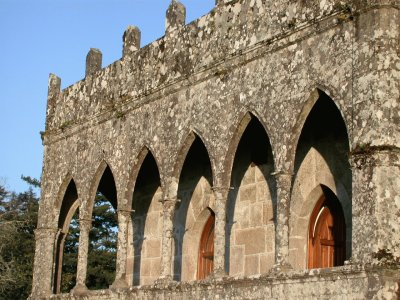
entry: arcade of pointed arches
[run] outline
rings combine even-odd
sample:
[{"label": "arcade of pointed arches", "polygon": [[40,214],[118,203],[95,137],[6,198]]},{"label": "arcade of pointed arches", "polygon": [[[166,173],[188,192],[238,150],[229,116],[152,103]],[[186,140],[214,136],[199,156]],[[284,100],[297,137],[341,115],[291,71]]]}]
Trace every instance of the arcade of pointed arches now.
[{"label": "arcade of pointed arches", "polygon": [[[282,245],[276,239],[278,200],[276,173],[272,149],[268,135],[260,119],[248,112],[242,119],[230,145],[232,156],[226,160],[231,174],[224,213],[226,220],[224,241],[219,241],[217,223],[218,209],[213,166],[206,146],[198,134],[191,132],[186,140],[176,164],[176,172],[179,177],[176,194],[177,200],[172,209],[172,243],[166,246],[165,229],[165,201],[164,181],[154,154],[148,147],[139,153],[137,167],[132,175],[132,195],[128,202],[131,210],[127,218],[119,219],[119,241],[121,236],[127,241],[125,254],[120,255],[125,257],[116,276],[121,273],[129,286],[150,284],[169,273],[174,280],[183,281],[201,280],[210,275],[218,262],[216,257],[218,242],[226,249],[223,259],[223,272],[233,276],[240,275],[245,276],[265,273],[276,264],[276,248]],[[332,267],[342,265],[351,255],[351,172],[348,161],[349,141],[346,125],[338,108],[330,97],[318,90],[318,95],[300,127],[293,166],[290,193],[288,252],[287,263],[296,269]],[[72,176],[68,176],[60,190],[60,198],[57,203],[59,233],[56,235],[53,292],[58,294],[61,290],[64,244],[72,218],[80,206],[79,191]],[[101,192],[118,214],[118,218],[126,211],[119,208],[118,194],[112,170],[104,161],[98,169],[99,176],[92,188]],[[94,202],[87,204],[89,215],[79,215],[79,221],[90,220]],[[167,248],[170,259],[163,257]]]}]

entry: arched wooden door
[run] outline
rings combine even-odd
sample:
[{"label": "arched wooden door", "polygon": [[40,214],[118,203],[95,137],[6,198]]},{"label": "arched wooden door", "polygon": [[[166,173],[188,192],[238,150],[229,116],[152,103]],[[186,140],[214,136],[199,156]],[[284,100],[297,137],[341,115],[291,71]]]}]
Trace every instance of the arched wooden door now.
[{"label": "arched wooden door", "polygon": [[197,278],[202,279],[206,278],[213,270],[214,250],[214,232],[215,216],[212,212],[206,223],[203,230],[200,241],[199,249]]},{"label": "arched wooden door", "polygon": [[343,265],[345,258],[345,225],[343,213],[340,203],[334,194],[329,193],[328,195],[323,195],[317,203],[311,215],[309,229],[309,247],[308,268],[325,268]]}]

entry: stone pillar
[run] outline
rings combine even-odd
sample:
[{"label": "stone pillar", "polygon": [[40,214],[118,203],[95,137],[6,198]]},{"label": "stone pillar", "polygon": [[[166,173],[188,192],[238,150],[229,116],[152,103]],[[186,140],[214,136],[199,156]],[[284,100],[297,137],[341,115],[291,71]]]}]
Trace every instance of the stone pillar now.
[{"label": "stone pillar", "polygon": [[59,294],[61,291],[61,286],[62,268],[63,256],[65,240],[67,235],[60,229],[58,229],[55,240],[55,249],[54,260],[55,258],[54,266],[54,270],[53,275],[54,273],[53,284],[53,289],[54,293]]},{"label": "stone pillar", "polygon": [[282,171],[274,173],[276,179],[277,189],[277,200],[276,217],[275,240],[275,269],[291,269],[288,259],[289,253],[289,225],[290,203],[290,196],[292,181],[292,174],[287,172],[280,172]]},{"label": "stone pillar", "polygon": [[88,219],[79,219],[80,232],[79,241],[78,257],[77,268],[76,285],[71,292],[75,295],[81,295],[86,294],[88,290],[86,286],[87,264],[88,257],[89,239],[89,233],[91,229],[92,220]]},{"label": "stone pillar", "polygon": [[86,77],[92,75],[98,71],[101,70],[102,66],[102,54],[100,50],[93,48],[91,48],[86,57],[86,70],[85,75]]},{"label": "stone pillar", "polygon": [[352,188],[353,192],[352,211],[353,218],[352,239],[352,256],[351,261],[364,264],[372,262],[377,263],[384,261],[390,262],[395,257],[400,257],[400,223],[398,215],[400,208],[400,149],[386,146],[382,147],[373,147],[365,146],[353,152],[351,158],[352,172]]},{"label": "stone pillar", "polygon": [[40,297],[44,297],[48,296],[52,294],[53,263],[54,257],[54,250],[55,240],[58,230],[57,228],[39,228],[35,230],[35,239],[36,243],[33,275],[32,290],[30,298],[34,299]]},{"label": "stone pillar", "polygon": [[213,191],[215,199],[215,217],[214,240],[214,273],[213,271],[215,277],[221,277],[226,275],[225,261],[226,249],[226,205],[230,188],[231,187],[219,187],[215,186],[217,187],[213,187]]},{"label": "stone pillar", "polygon": [[172,257],[173,255],[172,248],[173,250],[173,222],[175,206],[177,202],[176,196],[171,198],[166,198],[162,200],[163,206],[163,222],[162,245],[161,268],[161,273],[160,280],[171,281],[173,280]]},{"label": "stone pillar", "polygon": [[109,288],[119,290],[122,289],[128,289],[129,285],[126,278],[127,259],[128,237],[128,231],[129,221],[131,217],[132,210],[122,210],[118,209],[118,225],[119,229],[118,234],[118,242],[116,270],[116,278],[114,282]]}]

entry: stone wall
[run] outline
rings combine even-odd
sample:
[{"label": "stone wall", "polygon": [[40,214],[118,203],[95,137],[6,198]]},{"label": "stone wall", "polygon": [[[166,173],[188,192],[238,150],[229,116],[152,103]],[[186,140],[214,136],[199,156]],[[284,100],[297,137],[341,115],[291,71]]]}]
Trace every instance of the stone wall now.
[{"label": "stone wall", "polygon": [[[110,168],[115,183],[119,225],[116,279],[110,290],[97,292],[92,299],[119,297],[144,299],[195,298],[296,298],[299,294],[305,297],[394,298],[398,287],[400,184],[400,116],[398,112],[400,93],[400,16],[398,0],[351,1],[219,0],[212,12],[189,24],[185,24],[185,9],[178,1],[172,1],[168,10],[165,36],[141,49],[139,28],[130,25],[124,35],[123,58],[101,69],[101,51],[93,49],[87,54],[85,79],[60,91],[61,78],[50,74],[44,149],[44,162],[33,281],[32,299],[43,297],[68,298],[73,296],[53,296],[57,237],[66,224],[58,224],[79,206],[80,232],[77,278],[77,286],[70,292],[76,296],[90,294],[85,285],[89,230],[93,200],[105,169]],[[307,235],[309,216],[324,188],[329,188],[342,205],[346,223],[346,256],[350,266],[335,269],[302,271],[307,265]],[[198,239],[211,208],[215,214],[214,272],[209,281],[192,283],[196,278]],[[74,200],[61,207],[72,181],[76,187]],[[325,130],[318,130],[324,123],[335,124]],[[331,108],[326,110],[317,108],[326,102]],[[133,288],[139,284],[154,284],[143,288]],[[253,279],[234,278],[255,274]],[[254,149],[263,149],[261,157]],[[177,285],[172,279],[183,281]]]}]

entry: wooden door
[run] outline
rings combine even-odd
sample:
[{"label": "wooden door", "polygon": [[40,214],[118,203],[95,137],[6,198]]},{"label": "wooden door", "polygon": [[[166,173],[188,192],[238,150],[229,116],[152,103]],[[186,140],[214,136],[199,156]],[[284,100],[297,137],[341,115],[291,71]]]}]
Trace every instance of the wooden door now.
[{"label": "wooden door", "polygon": [[338,266],[344,264],[345,256],[345,226],[343,214],[340,203],[334,195],[324,195],[318,202],[311,215],[309,233],[309,249],[308,268],[324,268]]},{"label": "wooden door", "polygon": [[213,212],[208,219],[205,225],[201,236],[199,249],[198,266],[198,274],[197,278],[202,279],[206,278],[213,270],[214,250],[214,232],[215,216]]}]

